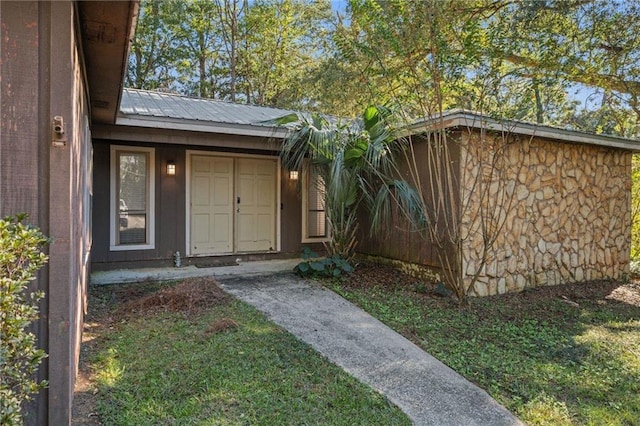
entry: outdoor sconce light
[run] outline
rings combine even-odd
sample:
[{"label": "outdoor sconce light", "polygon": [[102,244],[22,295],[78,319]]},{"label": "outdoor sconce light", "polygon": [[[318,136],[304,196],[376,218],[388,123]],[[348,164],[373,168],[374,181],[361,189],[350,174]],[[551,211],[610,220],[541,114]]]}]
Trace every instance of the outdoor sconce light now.
[{"label": "outdoor sconce light", "polygon": [[167,163],[167,167],[166,172],[167,170],[167,175],[171,175],[172,176],[176,174],[176,166],[174,162],[172,161],[168,161]]},{"label": "outdoor sconce light", "polygon": [[294,181],[298,180],[298,171],[294,170],[293,170],[289,172],[289,176],[290,180],[294,180]]}]

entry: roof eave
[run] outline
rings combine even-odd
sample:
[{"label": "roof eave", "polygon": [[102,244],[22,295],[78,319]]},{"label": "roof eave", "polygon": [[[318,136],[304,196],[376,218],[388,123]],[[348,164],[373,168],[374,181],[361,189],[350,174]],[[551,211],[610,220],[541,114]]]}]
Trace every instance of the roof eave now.
[{"label": "roof eave", "polygon": [[289,132],[286,128],[265,126],[228,123],[208,122],[180,119],[173,119],[165,117],[158,118],[124,115],[119,115],[116,121],[117,126],[125,126],[189,131],[233,135],[259,137],[284,139],[288,136]]},{"label": "roof eave", "polygon": [[441,117],[429,118],[407,127],[401,135],[406,136],[415,135],[430,130],[440,130],[450,128],[458,128],[462,127],[518,134],[558,140],[567,142],[593,145],[640,152],[640,143],[629,139],[606,135],[599,135],[521,122],[509,120],[500,121],[481,114],[467,111],[444,112]]}]

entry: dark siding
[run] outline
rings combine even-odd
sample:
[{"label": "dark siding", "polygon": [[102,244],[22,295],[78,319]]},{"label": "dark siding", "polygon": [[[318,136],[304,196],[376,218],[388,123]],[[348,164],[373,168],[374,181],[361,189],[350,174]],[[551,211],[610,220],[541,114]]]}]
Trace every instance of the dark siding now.
[{"label": "dark siding", "polygon": [[[0,21],[2,30],[0,68],[0,113],[1,117],[0,148],[0,216],[14,215],[20,212],[29,213],[29,222],[39,227],[48,235],[48,184],[49,146],[45,139],[48,129],[48,89],[49,75],[47,71],[49,39],[48,5],[35,2],[0,2]],[[27,425],[46,424],[48,403],[47,399],[48,391],[44,390],[27,408]],[[46,299],[40,303],[41,319],[34,327],[39,346],[48,351],[48,304]],[[44,267],[32,287],[49,292],[49,267]],[[40,380],[48,378],[48,360],[44,360],[38,375]]]},{"label": "dark siding", "polygon": [[[156,236],[160,237],[158,241],[158,256],[164,259],[172,259],[173,253],[179,251],[184,255],[186,246],[185,233],[186,214],[185,175],[184,171],[186,163],[185,151],[180,147],[159,147],[156,151],[156,175],[160,180],[156,187]],[[166,165],[168,161],[175,161],[177,172],[175,176],[166,176]]]},{"label": "dark siding", "polygon": [[50,245],[49,338],[49,404],[48,423],[54,425],[64,424],[69,421],[80,347],[83,316],[86,299],[86,286],[88,275],[88,245],[90,230],[85,224],[89,207],[87,192],[90,183],[89,166],[91,139],[88,124],[88,106],[76,38],[74,8],[72,3],[61,2],[51,4],[51,45],[52,53],[50,63],[51,76],[50,97],[51,116],[62,115],[66,123],[67,145],[62,147],[51,147],[49,161],[51,171],[49,192],[50,206],[49,232],[54,242]]},{"label": "dark siding", "polygon": [[[184,257],[186,250],[186,150],[199,150],[203,151],[245,154],[274,155],[274,151],[261,151],[245,149],[211,148],[200,146],[187,146],[168,144],[153,144],[125,141],[94,140],[94,242],[92,254],[92,263],[95,270],[130,267],[173,266],[173,254],[179,250]],[[110,231],[109,227],[110,201],[110,148],[112,144],[155,147],[155,176],[156,200],[155,211],[156,217],[155,250],[109,251]],[[290,184],[287,171],[282,170],[281,194],[281,254],[298,253],[301,245],[301,203],[295,184]],[[176,163],[177,174],[172,177],[166,175],[166,163],[170,160]],[[257,145],[255,138],[239,138],[234,138],[241,147],[248,140]],[[220,137],[227,140],[227,136],[206,135],[209,139]],[[269,146],[270,142],[262,140],[262,146]],[[184,263],[189,263],[188,259],[184,259]],[[247,256],[252,259],[257,256]]]},{"label": "dark siding", "polygon": [[[185,253],[185,157],[185,151],[182,147],[155,145],[155,250],[109,251],[110,230],[109,226],[110,204],[110,143],[103,141],[94,141],[94,183],[95,187],[94,204],[94,249],[92,255],[92,259],[94,263],[154,261],[164,260],[166,265],[171,265],[173,253],[177,251]],[[174,161],[177,169],[177,174],[173,176],[166,176],[166,164],[169,160]]]},{"label": "dark siding", "polygon": [[[87,174],[90,145],[84,83],[78,57],[73,3],[69,2],[0,2],[2,37],[0,78],[2,94],[2,131],[0,143],[0,214],[4,216],[24,212],[31,214],[30,221],[54,239],[48,249],[50,258],[49,263],[39,274],[34,286],[45,291],[47,299],[41,304],[41,319],[35,326],[39,344],[50,355],[39,370],[39,377],[48,379],[49,385],[27,409],[27,425],[60,425],[69,424],[80,342],[87,270],[89,228],[84,226],[88,206],[84,204],[91,177]],[[51,147],[51,122],[55,115],[63,115],[66,125],[67,145],[62,147]]]},{"label": "dark siding", "polygon": [[281,172],[282,173],[281,190],[281,201],[282,205],[281,218],[281,247],[283,253],[300,253],[302,245],[302,205],[300,187],[300,180],[296,181],[290,180],[288,171],[283,168]]},{"label": "dark siding", "polygon": [[110,177],[110,152],[109,145],[100,141],[94,140],[94,156],[93,160],[94,164],[94,176],[93,217],[93,239],[92,262],[106,261],[109,248],[109,217]]},{"label": "dark siding", "polygon": [[46,120],[46,116],[39,119],[44,112],[39,109],[38,104],[41,89],[38,81],[40,66],[39,51],[27,46],[37,46],[42,33],[46,33],[47,27],[43,27],[43,22],[39,22],[39,5],[35,2],[1,2],[0,7],[2,38],[1,88],[2,142],[0,146],[0,210],[3,215],[19,212],[28,212],[33,220],[37,220],[42,188],[47,188],[47,182],[40,182],[39,155],[48,155],[39,151],[41,134],[44,130],[40,124]]},{"label": "dark siding", "polygon": [[[447,250],[447,248],[438,248],[438,245],[431,242],[426,234],[412,230],[410,224],[395,214],[392,223],[388,224],[385,232],[370,236],[370,227],[366,211],[362,211],[359,216],[361,225],[360,234],[360,243],[358,247],[359,252],[365,254],[384,257],[439,268],[438,250]],[[427,142],[423,138],[414,137],[413,146],[416,162],[418,166],[420,182],[423,189],[422,193],[428,209],[432,209],[435,201],[431,195],[431,186],[434,182],[433,175],[433,170],[429,167]],[[448,139],[450,153],[453,164],[453,170],[457,170],[460,154],[458,139],[460,134],[449,134]],[[404,171],[403,178],[409,182],[416,184],[411,178],[406,162],[401,162],[400,169]],[[454,178],[454,185],[458,187],[457,174]],[[441,215],[438,228],[443,229]],[[448,211],[453,210],[449,202]],[[458,193],[455,187],[453,192]]]}]

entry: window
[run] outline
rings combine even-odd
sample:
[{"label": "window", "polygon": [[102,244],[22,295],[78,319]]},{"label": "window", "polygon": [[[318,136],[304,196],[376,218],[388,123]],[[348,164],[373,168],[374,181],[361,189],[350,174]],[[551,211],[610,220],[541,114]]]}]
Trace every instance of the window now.
[{"label": "window", "polygon": [[124,147],[111,146],[111,250],[121,250],[154,249],[154,150],[150,148]]},{"label": "window", "polygon": [[328,239],[329,235],[329,228],[326,215],[325,206],[325,188],[323,178],[312,168],[308,168],[304,176],[305,177],[303,195],[303,242],[323,241]]}]

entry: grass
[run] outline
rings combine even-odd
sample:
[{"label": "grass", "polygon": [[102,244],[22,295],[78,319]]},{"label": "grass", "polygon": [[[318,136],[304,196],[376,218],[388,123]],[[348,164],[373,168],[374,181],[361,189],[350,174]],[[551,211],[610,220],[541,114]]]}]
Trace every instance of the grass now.
[{"label": "grass", "polygon": [[[121,318],[112,305],[102,316],[103,321],[110,317],[117,318],[99,333],[89,359],[97,384],[97,408],[102,423],[110,425],[155,425],[159,424],[194,425],[310,425],[321,424],[344,425],[370,424],[403,425],[411,424],[405,415],[378,393],[360,383],[301,342],[269,321],[261,314],[242,302],[232,300],[189,315],[161,311],[147,311]],[[93,305],[109,304],[109,290],[93,290]],[[234,322],[238,327],[216,328],[215,324]]]},{"label": "grass", "polygon": [[346,282],[333,284],[333,289],[411,340],[464,376],[480,386],[524,421],[533,425],[640,425],[640,303],[640,285],[624,286],[626,292],[635,292],[635,302],[615,300],[605,297],[623,284],[600,283],[551,289],[534,290],[519,294],[473,299],[470,308],[461,310],[453,300],[417,292],[421,287],[384,283],[377,286],[375,279],[367,279],[368,285],[350,285]]}]

